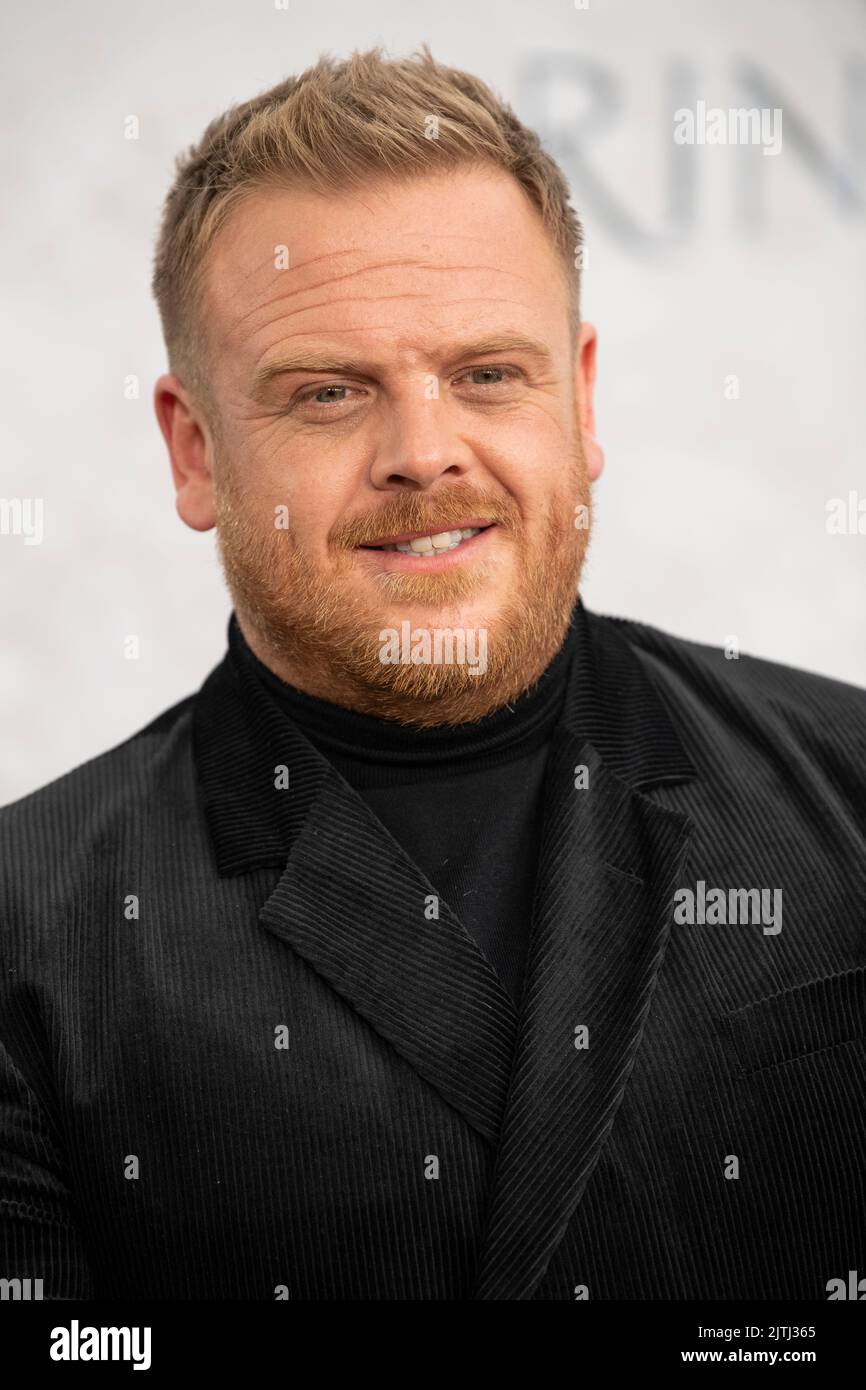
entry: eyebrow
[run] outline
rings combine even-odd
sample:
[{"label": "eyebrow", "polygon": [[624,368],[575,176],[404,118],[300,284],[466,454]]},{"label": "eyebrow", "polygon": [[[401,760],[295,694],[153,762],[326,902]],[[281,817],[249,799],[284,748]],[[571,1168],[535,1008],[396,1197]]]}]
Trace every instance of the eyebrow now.
[{"label": "eyebrow", "polygon": [[[286,374],[304,372],[324,374],[365,376],[369,374],[369,363],[359,358],[310,352],[302,349],[283,353],[258,368],[253,378],[252,391],[257,396],[277,378]],[[453,360],[462,360],[507,352],[518,352],[534,358],[544,365],[552,365],[552,353],[543,343],[533,338],[510,333],[502,333],[469,343],[455,346],[444,355]]]}]

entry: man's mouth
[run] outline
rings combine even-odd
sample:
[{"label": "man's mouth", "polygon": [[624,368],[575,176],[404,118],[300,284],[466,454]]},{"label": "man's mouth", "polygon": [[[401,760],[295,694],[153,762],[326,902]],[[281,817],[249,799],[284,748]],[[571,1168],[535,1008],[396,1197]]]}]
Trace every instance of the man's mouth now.
[{"label": "man's mouth", "polygon": [[423,556],[434,556],[458,549],[465,542],[470,540],[482,531],[489,529],[492,524],[485,521],[474,522],[470,521],[458,527],[438,532],[418,533],[407,533],[378,539],[358,548]]}]

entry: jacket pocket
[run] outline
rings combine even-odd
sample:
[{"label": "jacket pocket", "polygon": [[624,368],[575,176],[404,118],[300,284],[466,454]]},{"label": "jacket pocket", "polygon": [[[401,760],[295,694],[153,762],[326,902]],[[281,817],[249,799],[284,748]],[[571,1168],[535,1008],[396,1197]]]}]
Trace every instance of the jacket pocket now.
[{"label": "jacket pocket", "polygon": [[757,1001],[727,1015],[723,1020],[723,1028],[733,1044],[740,1073],[744,1076],[787,1062],[866,1038],[866,967],[808,982]]}]

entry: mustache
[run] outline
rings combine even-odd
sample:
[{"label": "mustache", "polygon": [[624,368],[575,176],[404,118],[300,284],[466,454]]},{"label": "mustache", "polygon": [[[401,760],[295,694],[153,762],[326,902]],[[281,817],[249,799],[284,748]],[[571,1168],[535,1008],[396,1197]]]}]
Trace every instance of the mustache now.
[{"label": "mustache", "polygon": [[522,529],[519,507],[512,499],[488,493],[464,484],[452,484],[440,491],[435,498],[414,493],[398,495],[373,512],[352,519],[333,529],[329,537],[331,545],[340,549],[372,544],[381,536],[410,532],[434,534],[456,528],[467,518],[478,517],[518,532]]}]

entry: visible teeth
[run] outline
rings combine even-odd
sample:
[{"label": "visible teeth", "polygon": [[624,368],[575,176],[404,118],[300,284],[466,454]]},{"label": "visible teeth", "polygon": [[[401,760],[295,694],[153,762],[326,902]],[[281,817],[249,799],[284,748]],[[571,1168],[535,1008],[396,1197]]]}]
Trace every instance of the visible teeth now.
[{"label": "visible teeth", "polygon": [[461,530],[453,530],[414,538],[410,541],[386,545],[380,548],[385,551],[397,551],[408,554],[430,555],[436,553],[443,553],[456,548],[465,540],[477,535],[481,528],[465,528]]}]

